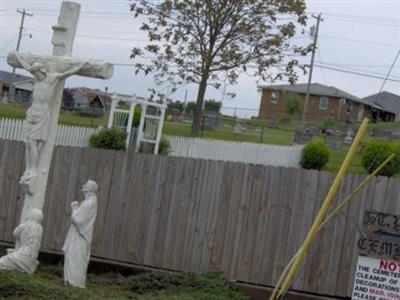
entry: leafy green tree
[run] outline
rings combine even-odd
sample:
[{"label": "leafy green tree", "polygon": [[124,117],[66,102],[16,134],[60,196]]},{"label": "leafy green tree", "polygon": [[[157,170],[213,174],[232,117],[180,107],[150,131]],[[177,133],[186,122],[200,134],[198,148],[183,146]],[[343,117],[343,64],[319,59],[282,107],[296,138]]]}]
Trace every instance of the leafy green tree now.
[{"label": "leafy green tree", "polygon": [[185,107],[186,114],[187,113],[191,115],[194,115],[196,110],[196,102],[187,102],[186,106]]},{"label": "leafy green tree", "polygon": [[221,101],[211,100],[206,100],[204,104],[204,107],[206,111],[211,111],[219,113],[222,106],[222,102]]},{"label": "leafy green tree", "polygon": [[[132,48],[131,58],[137,59],[135,66],[135,73],[153,74],[157,84],[168,84],[173,92],[180,85],[193,83],[198,85],[195,114],[192,129],[192,136],[198,136],[200,129],[203,103],[207,87],[212,86],[218,89],[225,78],[230,85],[236,83],[241,72],[246,72],[262,80],[273,79],[287,79],[293,83],[297,78],[296,71],[297,67],[304,68],[298,61],[297,56],[307,54],[311,49],[311,44],[305,47],[293,45],[291,39],[299,28],[306,25],[305,0],[184,0],[130,0],[134,17],[145,16],[141,29],[148,34],[149,44],[143,47]],[[150,56],[150,61],[142,61]]]},{"label": "leafy green tree", "polygon": [[301,101],[300,103],[299,97],[295,94],[290,93],[286,98],[286,113],[290,115],[288,116],[293,116],[294,114],[302,112],[303,108]]}]

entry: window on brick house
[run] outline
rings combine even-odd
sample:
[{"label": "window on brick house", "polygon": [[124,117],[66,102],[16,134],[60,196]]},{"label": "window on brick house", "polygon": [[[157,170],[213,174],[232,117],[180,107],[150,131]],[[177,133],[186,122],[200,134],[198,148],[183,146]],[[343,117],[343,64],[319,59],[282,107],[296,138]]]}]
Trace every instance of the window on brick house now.
[{"label": "window on brick house", "polygon": [[279,93],[275,91],[272,91],[271,94],[270,102],[275,104],[278,103],[279,95]]},{"label": "window on brick house", "polygon": [[349,114],[351,114],[353,109],[353,102],[350,100],[346,99],[346,112]]},{"label": "window on brick house", "polygon": [[323,97],[320,97],[319,109],[322,110],[327,110],[328,108],[328,106],[329,98],[325,96],[321,96]]}]

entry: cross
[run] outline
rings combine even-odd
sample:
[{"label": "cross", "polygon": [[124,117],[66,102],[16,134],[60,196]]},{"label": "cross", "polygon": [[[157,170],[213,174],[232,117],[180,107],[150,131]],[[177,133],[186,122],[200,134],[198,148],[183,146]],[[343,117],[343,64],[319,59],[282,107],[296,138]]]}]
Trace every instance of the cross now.
[{"label": "cross", "polygon": [[61,8],[58,20],[58,24],[52,27],[53,31],[52,43],[54,47],[52,56],[41,56],[28,53],[10,52],[6,60],[12,67],[23,68],[32,73],[36,80],[32,96],[32,106],[28,109],[26,121],[27,126],[26,135],[26,169],[20,181],[25,194],[23,208],[20,221],[23,222],[28,212],[34,208],[42,210],[44,205],[49,170],[56,137],[62,96],[66,78],[72,75],[76,75],[106,79],[111,77],[113,72],[113,66],[109,63],[91,60],[87,61],[70,58],[80,12],[80,5],[73,2],[63,2]]}]

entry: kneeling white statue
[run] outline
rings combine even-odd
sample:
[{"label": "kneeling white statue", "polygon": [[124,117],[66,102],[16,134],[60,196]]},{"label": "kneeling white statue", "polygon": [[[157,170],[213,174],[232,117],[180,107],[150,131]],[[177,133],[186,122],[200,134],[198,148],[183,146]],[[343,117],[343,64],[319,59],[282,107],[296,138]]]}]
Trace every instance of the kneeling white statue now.
[{"label": "kneeling white statue", "polygon": [[87,269],[90,257],[90,252],[94,226],[97,212],[97,198],[95,192],[97,191],[98,187],[96,182],[90,180],[82,187],[82,191],[84,194],[84,200],[80,204],[76,201],[72,202],[71,205],[72,210],[71,223],[63,248],[65,254],[64,263],[64,280],[65,284],[81,288],[85,288],[85,285]]},{"label": "kneeling white statue", "polygon": [[43,216],[42,212],[38,209],[32,209],[27,214],[26,221],[15,228],[13,235],[16,239],[15,245],[15,249],[8,249],[8,254],[0,258],[0,270],[16,270],[30,273],[34,272],[38,265],[37,259],[40,246],[43,230],[41,223]]}]

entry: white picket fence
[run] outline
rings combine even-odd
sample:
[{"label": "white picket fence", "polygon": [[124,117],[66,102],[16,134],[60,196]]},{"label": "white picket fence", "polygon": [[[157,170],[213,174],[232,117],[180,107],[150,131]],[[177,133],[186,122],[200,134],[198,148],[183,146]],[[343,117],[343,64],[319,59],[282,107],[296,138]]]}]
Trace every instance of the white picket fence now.
[{"label": "white picket fence", "polygon": [[[199,138],[195,138],[172,136],[166,136],[171,145],[171,155],[177,156],[216,160],[229,161],[287,167],[299,167],[300,158],[303,146],[281,146],[240,142],[233,142]],[[90,136],[99,131],[99,129],[86,127],[59,125],[56,140],[56,145],[80,147],[88,147]],[[0,139],[7,139],[11,140],[24,141],[25,121],[16,119],[0,119]]]},{"label": "white picket fence", "polygon": [[[88,127],[73,126],[63,125],[59,125],[58,128],[56,140],[56,145],[68,146],[79,147],[87,147],[89,143],[90,136],[99,131],[99,129]],[[24,141],[25,124],[25,120],[13,119],[0,119],[0,139],[6,139],[11,140]]]},{"label": "white picket fence", "polygon": [[198,138],[171,136],[165,136],[171,145],[171,155],[176,156],[216,160],[241,162],[266,165],[288,167],[299,167],[303,146],[282,146],[240,142],[233,142],[217,140]]}]

